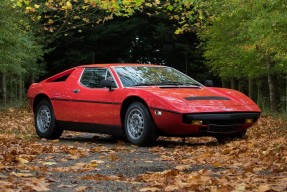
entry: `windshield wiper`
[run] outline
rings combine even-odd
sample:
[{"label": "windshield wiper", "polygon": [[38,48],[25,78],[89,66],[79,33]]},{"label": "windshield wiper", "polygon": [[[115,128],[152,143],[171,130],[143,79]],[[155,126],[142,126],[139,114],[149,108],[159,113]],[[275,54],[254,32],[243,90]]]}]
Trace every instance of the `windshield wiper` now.
[{"label": "windshield wiper", "polygon": [[187,82],[189,83],[179,82],[165,81],[166,82],[151,83],[139,83],[132,86],[149,86],[168,85],[183,86],[197,86],[195,87],[201,86],[195,83]]},{"label": "windshield wiper", "polygon": [[162,82],[159,84],[164,85],[184,85],[184,83],[180,82],[164,81],[166,82]]},{"label": "windshield wiper", "polygon": [[167,82],[162,82],[159,84],[164,85],[185,85],[183,86],[187,85],[200,86],[198,84],[189,82],[186,83],[182,82],[177,82],[165,81]]},{"label": "windshield wiper", "polygon": [[159,85],[156,83],[139,83],[134,85],[132,86],[150,86]]}]

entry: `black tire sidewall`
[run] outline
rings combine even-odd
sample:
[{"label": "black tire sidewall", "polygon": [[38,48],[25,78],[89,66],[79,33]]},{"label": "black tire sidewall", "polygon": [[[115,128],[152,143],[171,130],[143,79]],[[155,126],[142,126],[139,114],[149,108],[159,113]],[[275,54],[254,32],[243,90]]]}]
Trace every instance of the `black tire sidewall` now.
[{"label": "black tire sidewall", "polygon": [[[147,108],[143,103],[139,102],[133,102],[128,108],[125,115],[124,126],[125,131],[126,135],[127,138],[130,143],[141,146],[145,146],[152,145],[155,141],[157,137],[156,134],[156,129],[155,124],[154,124],[148,109]],[[143,133],[139,139],[135,139],[131,138],[128,132],[127,127],[127,121],[129,114],[133,109],[137,109],[141,111],[143,115],[144,121],[144,128]]]},{"label": "black tire sidewall", "polygon": [[[53,109],[51,104],[50,101],[46,100],[41,100],[43,101],[40,101],[36,108],[35,112],[35,116],[34,120],[35,124],[36,132],[39,137],[49,139],[54,139],[54,137],[56,126],[56,122]],[[50,125],[47,131],[44,133],[39,130],[37,124],[37,117],[39,109],[43,106],[47,106],[50,111],[51,115],[51,120]]]}]

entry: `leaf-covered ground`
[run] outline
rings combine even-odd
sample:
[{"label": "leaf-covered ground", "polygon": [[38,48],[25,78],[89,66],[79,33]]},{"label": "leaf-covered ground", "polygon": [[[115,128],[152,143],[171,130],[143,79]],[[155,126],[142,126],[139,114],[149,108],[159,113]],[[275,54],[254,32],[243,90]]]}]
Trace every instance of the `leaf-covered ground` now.
[{"label": "leaf-covered ground", "polygon": [[95,134],[65,132],[60,140],[52,141],[40,139],[35,135],[32,114],[26,109],[19,110],[15,109],[0,112],[0,191],[127,191],[208,191],[215,192],[234,191],[238,192],[251,191],[287,191],[287,121],[278,117],[262,116],[257,124],[248,131],[248,138],[244,140],[236,140],[225,144],[219,145],[214,138],[205,137],[199,138],[160,138],[156,146],[148,148],[137,147],[122,141],[116,141],[109,137]]}]

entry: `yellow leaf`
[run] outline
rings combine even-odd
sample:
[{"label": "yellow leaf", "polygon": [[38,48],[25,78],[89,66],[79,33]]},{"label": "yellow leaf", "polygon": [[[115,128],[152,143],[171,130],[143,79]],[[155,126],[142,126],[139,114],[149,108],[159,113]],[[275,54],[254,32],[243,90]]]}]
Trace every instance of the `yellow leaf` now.
[{"label": "yellow leaf", "polygon": [[174,168],[181,171],[187,169],[188,169],[192,166],[188,165],[179,165]]},{"label": "yellow leaf", "polygon": [[165,186],[165,191],[175,191],[179,190],[179,187],[175,185],[170,185],[166,187]]},{"label": "yellow leaf", "polygon": [[73,7],[70,1],[67,1],[66,6],[68,10],[72,10]]},{"label": "yellow leaf", "polygon": [[97,6],[96,2],[92,1],[94,2],[91,2],[92,7],[96,7]]},{"label": "yellow leaf", "polygon": [[17,6],[20,7],[22,7],[22,3],[21,2],[17,2]]},{"label": "yellow leaf", "polygon": [[50,165],[54,165],[58,163],[54,162],[44,162],[43,165],[48,165],[49,166]]},{"label": "yellow leaf", "polygon": [[74,191],[79,192],[84,192],[88,190],[90,188],[86,186],[81,186],[74,189],[76,190]]},{"label": "yellow leaf", "polygon": [[155,5],[159,5],[160,4],[160,0],[155,0],[154,3]]},{"label": "yellow leaf", "polygon": [[37,4],[36,4],[33,6],[37,9],[41,6]]},{"label": "yellow leaf", "polygon": [[259,187],[259,191],[269,191],[270,190],[270,186],[267,184],[261,184]]},{"label": "yellow leaf", "polygon": [[89,22],[89,19],[87,18],[83,18],[82,20],[87,23]]},{"label": "yellow leaf", "polygon": [[143,188],[142,188],[138,191],[142,192],[151,191],[152,192],[159,191],[162,189],[155,187],[145,187]]},{"label": "yellow leaf", "polygon": [[20,164],[24,164],[29,163],[29,161],[20,157],[16,157],[16,161],[20,163]]},{"label": "yellow leaf", "polygon": [[146,6],[148,7],[152,7],[152,4],[148,2],[149,3],[145,3]]},{"label": "yellow leaf", "polygon": [[106,163],[102,160],[91,160],[90,163],[95,163],[99,164]]},{"label": "yellow leaf", "polygon": [[18,173],[12,172],[11,175],[18,177],[32,177],[33,175],[34,174],[28,173]]},{"label": "yellow leaf", "polygon": [[48,24],[53,24],[55,22],[51,19],[49,19],[48,22]]},{"label": "yellow leaf", "polygon": [[211,165],[214,167],[221,167],[222,166],[220,162],[215,162]]},{"label": "yellow leaf", "polygon": [[182,34],[183,32],[184,31],[180,28],[179,28],[175,31],[175,34],[179,35],[177,34]]}]

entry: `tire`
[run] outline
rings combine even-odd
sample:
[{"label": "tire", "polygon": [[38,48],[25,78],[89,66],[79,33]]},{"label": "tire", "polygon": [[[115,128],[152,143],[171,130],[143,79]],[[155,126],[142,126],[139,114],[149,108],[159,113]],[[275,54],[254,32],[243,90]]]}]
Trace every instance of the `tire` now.
[{"label": "tire", "polygon": [[63,129],[59,128],[56,126],[56,122],[52,106],[50,102],[51,101],[45,100],[40,101],[36,108],[34,121],[37,135],[41,138],[51,139],[57,139],[62,135],[63,131]]},{"label": "tire", "polygon": [[141,146],[149,146],[154,145],[158,137],[157,130],[152,118],[147,108],[143,103],[139,102],[133,102],[128,108],[125,115],[124,127],[126,136],[129,142],[136,145]]}]

